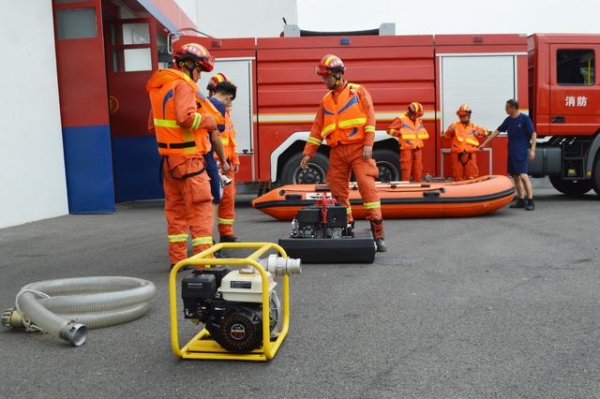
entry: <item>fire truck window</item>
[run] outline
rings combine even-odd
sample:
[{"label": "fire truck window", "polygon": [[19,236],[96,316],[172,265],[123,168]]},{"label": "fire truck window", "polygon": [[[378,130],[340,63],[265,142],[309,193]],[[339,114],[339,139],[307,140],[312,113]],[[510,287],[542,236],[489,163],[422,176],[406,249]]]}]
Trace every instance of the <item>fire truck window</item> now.
[{"label": "fire truck window", "polygon": [[579,49],[574,49],[570,50],[557,50],[557,83],[562,85],[591,86],[595,84],[595,55],[593,50]]},{"label": "fire truck window", "polygon": [[59,40],[66,39],[96,38],[97,34],[96,13],[95,8],[66,8],[64,9],[56,9],[56,19],[55,17],[57,35]]}]

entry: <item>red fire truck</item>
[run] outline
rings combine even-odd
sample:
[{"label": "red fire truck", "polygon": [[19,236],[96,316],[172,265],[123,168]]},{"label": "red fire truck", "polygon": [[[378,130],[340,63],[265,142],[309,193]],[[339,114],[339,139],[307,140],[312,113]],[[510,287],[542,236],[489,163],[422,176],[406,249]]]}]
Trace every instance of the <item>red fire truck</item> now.
[{"label": "red fire truck", "polygon": [[[328,147],[323,145],[307,171],[299,169],[301,154],[319,102],[327,90],[313,68],[324,54],[333,53],[344,60],[348,80],[365,86],[371,93],[376,110],[377,128],[374,155],[379,167],[381,180],[399,180],[398,143],[384,132],[391,119],[404,113],[408,104],[413,101],[421,102],[425,109],[424,121],[431,136],[424,146],[424,174],[434,177],[450,176],[449,142],[441,137],[445,128],[456,119],[455,110],[462,104],[468,104],[473,110],[472,121],[493,131],[506,116],[504,106],[506,100],[516,97],[522,110],[533,118],[539,138],[537,157],[529,167],[533,177],[548,176],[556,189],[565,194],[580,195],[593,189],[600,195],[600,82],[596,81],[596,54],[600,54],[600,35],[534,34],[530,36],[511,34],[455,35],[424,35],[404,36],[391,34],[384,24],[377,32],[352,32],[335,34],[304,32],[292,26],[279,38],[216,39],[185,35],[173,35],[172,52],[189,41],[203,44],[216,58],[215,72],[223,72],[232,78],[239,88],[233,111],[241,162],[239,182],[288,183],[324,182],[328,163]],[[506,174],[506,135],[501,135],[478,158],[480,174]],[[204,88],[210,74],[199,83]]]}]

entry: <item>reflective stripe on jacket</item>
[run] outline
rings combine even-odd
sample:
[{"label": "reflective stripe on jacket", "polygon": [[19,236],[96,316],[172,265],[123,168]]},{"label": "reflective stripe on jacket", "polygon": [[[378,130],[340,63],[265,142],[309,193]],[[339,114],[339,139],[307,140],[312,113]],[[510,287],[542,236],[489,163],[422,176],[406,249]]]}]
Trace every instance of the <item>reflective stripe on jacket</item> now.
[{"label": "reflective stripe on jacket", "polygon": [[228,108],[225,117],[225,130],[221,134],[221,140],[223,145],[225,156],[234,164],[239,164],[237,153],[237,144],[235,140],[235,132],[232,121],[230,115],[229,109]]},{"label": "reflective stripe on jacket", "polygon": [[457,121],[450,125],[444,134],[444,137],[448,139],[452,138],[451,151],[459,153],[464,151],[467,152],[476,152],[480,143],[476,136],[480,135],[483,136],[487,136],[487,131],[471,122],[467,125],[466,125],[459,121]]},{"label": "reflective stripe on jacket", "polygon": [[395,119],[387,130],[387,133],[395,137],[398,137],[400,145],[400,149],[408,149],[423,148],[424,144],[423,140],[430,138],[426,130],[421,119],[417,118],[414,122],[407,116],[405,115]]},{"label": "reflective stripe on jacket", "polygon": [[[195,110],[198,102],[199,88],[188,76],[179,71],[168,69],[158,71],[153,74],[146,87],[149,93],[159,154],[167,156],[179,156],[204,154],[211,148],[206,129],[199,129],[203,116]],[[183,101],[176,105],[182,109],[176,110],[175,92],[189,90],[189,105]],[[177,115],[187,114],[186,121],[177,121]],[[196,98],[196,104],[192,103]]]},{"label": "reflective stripe on jacket", "polygon": [[322,104],[324,117],[323,126],[321,132],[321,137],[327,140],[328,145],[333,147],[339,144],[346,144],[362,142],[365,140],[365,131],[375,131],[375,126],[366,126],[367,120],[367,115],[362,106],[357,91],[361,86],[349,82],[344,89],[338,94],[336,101],[334,101],[331,90],[323,99]]}]

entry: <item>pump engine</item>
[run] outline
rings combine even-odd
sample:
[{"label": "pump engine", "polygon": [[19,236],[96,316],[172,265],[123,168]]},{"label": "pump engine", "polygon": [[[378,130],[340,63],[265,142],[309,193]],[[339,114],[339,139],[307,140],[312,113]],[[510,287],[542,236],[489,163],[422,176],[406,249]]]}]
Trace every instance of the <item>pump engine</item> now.
[{"label": "pump engine", "polygon": [[349,237],[352,236],[352,227],[347,223],[346,208],[343,206],[333,204],[326,207],[325,210],[319,205],[308,206],[299,210],[296,217],[292,223],[292,237],[299,238],[341,238],[345,236]]},{"label": "pump engine", "polygon": [[253,267],[235,268],[219,266],[214,268],[196,269],[189,275],[183,278],[181,292],[184,308],[184,317],[196,323],[204,323],[206,329],[214,340],[226,350],[239,353],[248,353],[261,346],[263,338],[262,323],[263,315],[268,313],[271,339],[275,339],[281,330],[281,306],[279,298],[275,289],[276,283],[270,272],[266,272],[269,278],[269,288],[270,308],[267,313],[262,310],[262,281],[260,273]]},{"label": "pump engine", "polygon": [[315,204],[301,208],[292,222],[292,231],[290,237],[279,239],[279,243],[286,251],[289,256],[301,258],[304,263],[373,263],[375,255],[375,244],[370,230],[363,232],[356,232],[353,223],[348,223],[346,207],[340,204],[330,195],[328,185],[316,185],[315,190]]}]

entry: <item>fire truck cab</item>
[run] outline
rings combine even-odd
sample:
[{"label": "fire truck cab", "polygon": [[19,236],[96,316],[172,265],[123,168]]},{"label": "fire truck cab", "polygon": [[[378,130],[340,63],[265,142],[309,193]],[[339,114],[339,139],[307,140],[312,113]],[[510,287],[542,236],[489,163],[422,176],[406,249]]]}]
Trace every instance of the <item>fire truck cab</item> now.
[{"label": "fire truck cab", "polygon": [[600,50],[600,35],[568,34],[533,34],[528,39],[529,67],[529,95],[532,114],[539,140],[536,157],[530,164],[530,172],[534,177],[548,176],[553,186],[560,192],[570,195],[582,195],[593,189],[600,195],[600,85],[596,78],[596,60]]}]

